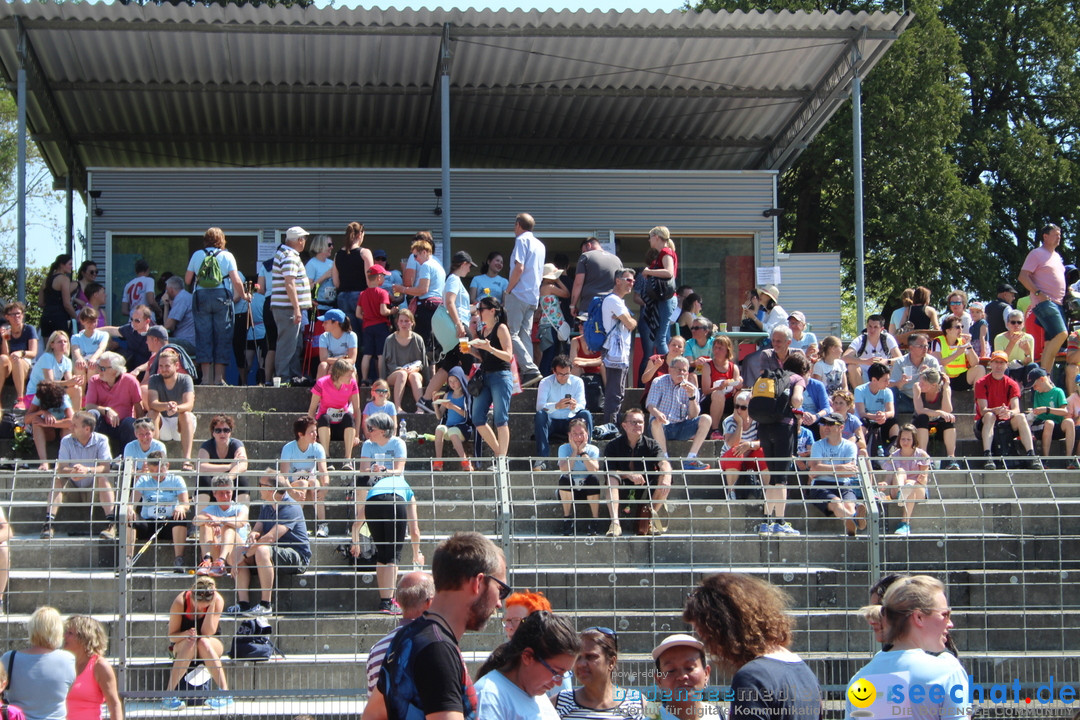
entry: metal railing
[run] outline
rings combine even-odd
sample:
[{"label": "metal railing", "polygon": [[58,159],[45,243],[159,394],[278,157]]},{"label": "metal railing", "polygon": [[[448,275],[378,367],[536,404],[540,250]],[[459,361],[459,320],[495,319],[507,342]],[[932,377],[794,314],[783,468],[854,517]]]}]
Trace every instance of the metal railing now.
[{"label": "metal railing", "polygon": [[[857,609],[865,604],[869,585],[885,572],[932,573],[948,585],[961,657],[978,682],[989,683],[1007,672],[1035,685],[1053,674],[1057,684],[1080,681],[1075,655],[1080,647],[1080,600],[1071,590],[1080,568],[1075,517],[1080,506],[1080,476],[1067,470],[930,471],[926,498],[914,509],[911,535],[895,536],[896,502],[865,500],[867,529],[849,538],[840,519],[823,515],[806,494],[808,474],[793,470],[784,514],[800,535],[760,535],[761,503],[752,486],[738,486],[739,499],[727,500],[725,479],[714,469],[706,472],[672,471],[670,493],[659,515],[664,533],[636,536],[634,521],[624,521],[622,538],[607,537],[607,484],[600,483],[600,532],[565,536],[558,471],[532,472],[533,458],[510,458],[480,473],[432,472],[429,459],[410,459],[405,474],[416,495],[423,549],[429,560],[437,542],[457,530],[478,530],[497,539],[506,552],[513,586],[545,591],[557,612],[568,614],[577,626],[607,625],[620,632],[621,674],[631,686],[651,683],[649,651],[666,634],[688,630],[680,616],[686,593],[707,573],[730,570],[758,574],[788,591],[797,625],[794,649],[807,658],[824,686],[838,692],[876,648]],[[129,552],[123,530],[134,472],[128,466],[114,478],[119,491],[120,542],[94,539],[105,523],[97,498],[73,493],[57,520],[54,540],[37,539],[52,476],[20,468],[6,474],[11,490],[0,497],[16,535],[10,542],[13,575],[6,596],[5,646],[24,647],[24,619],[37,605],[52,604],[64,614],[90,614],[107,624],[125,698],[147,704],[176,694],[168,689],[167,620],[172,598],[193,585],[197,554],[185,539],[183,573],[173,572],[171,541],[159,536],[133,569],[120,561]],[[260,713],[309,711],[313,703],[334,712],[354,712],[363,695],[363,662],[368,648],[398,622],[393,616],[378,614],[374,568],[356,568],[335,549],[344,543],[351,519],[355,474],[334,469],[326,499],[330,538],[312,538],[312,561],[303,575],[278,575],[274,596],[273,638],[284,654],[266,663],[226,662],[230,692],[239,702],[262,703]],[[469,658],[479,661],[503,639],[495,621],[482,632],[468,634],[462,644]],[[872,498],[886,473],[863,461],[859,475],[864,498]],[[220,637],[228,648],[239,619],[229,616],[222,619]],[[274,464],[251,461],[250,482],[274,472]],[[236,602],[232,579],[217,580],[227,606]],[[312,502],[303,501],[310,531],[314,530]],[[410,569],[411,550],[403,548],[401,569]],[[586,499],[573,509],[592,516]],[[196,473],[180,471],[191,489]]]}]

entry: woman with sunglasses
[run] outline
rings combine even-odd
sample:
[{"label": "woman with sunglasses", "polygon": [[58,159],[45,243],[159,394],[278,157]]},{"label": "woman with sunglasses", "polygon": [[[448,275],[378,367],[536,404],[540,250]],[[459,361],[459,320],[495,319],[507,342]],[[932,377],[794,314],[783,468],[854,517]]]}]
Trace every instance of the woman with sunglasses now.
[{"label": "woman with sunglasses", "polygon": [[[888,648],[878,653],[851,678],[849,688],[846,717],[852,717],[857,709],[859,717],[874,718],[906,717],[926,720],[940,718],[959,720],[967,717],[971,708],[968,702],[968,674],[955,656],[945,651],[949,643],[949,630],[953,627],[950,608],[943,584],[934,577],[919,575],[897,578],[883,594],[880,615],[882,640]],[[879,691],[875,698],[855,706],[850,699],[867,683],[879,688],[888,687],[888,692]],[[943,692],[928,692],[938,685]]]},{"label": "woman with sunglasses", "polygon": [[581,647],[580,639],[572,627],[564,620],[547,611],[542,610],[531,614],[523,620],[510,640],[497,648],[480,668],[475,685],[479,700],[477,714],[478,720],[512,720],[516,718],[529,718],[535,720],[557,720],[559,715],[545,693],[561,683],[573,666],[575,658]]},{"label": "woman with sunglasses", "polygon": [[[72,303],[77,311],[88,306],[92,306],[90,300],[89,286],[93,284],[97,284],[97,279],[99,274],[97,264],[91,260],[84,260],[80,265],[76,274],[75,286],[73,288],[73,292]],[[100,326],[106,325],[102,316]]]},{"label": "woman with sunglasses", "polygon": [[237,501],[245,505],[250,500],[249,481],[243,478],[248,466],[248,455],[243,442],[235,437],[235,421],[233,417],[223,414],[216,414],[211,418],[210,425],[211,437],[201,444],[198,451],[198,476],[196,492],[196,511],[212,502],[214,493],[213,480],[218,476],[223,474],[234,480],[233,484],[237,489]]},{"label": "woman with sunglasses", "polygon": [[965,292],[958,290],[952,290],[947,297],[947,309],[941,314],[942,324],[947,318],[954,317],[961,321],[963,334],[969,334],[970,328],[972,323],[972,319],[966,308],[968,298]]},{"label": "woman with sunglasses", "polygon": [[4,306],[4,324],[0,325],[0,392],[8,377],[11,377],[16,390],[16,397],[21,398],[25,393],[26,382],[32,368],[33,362],[39,351],[39,335],[35,327],[25,324],[25,306],[21,303],[15,302]]},{"label": "woman with sunglasses", "polygon": [[[168,636],[171,642],[169,652],[174,661],[171,669],[166,692],[175,690],[194,659],[201,660],[222,694],[205,700],[207,708],[217,710],[230,706],[234,701],[227,694],[228,686],[221,659],[224,652],[223,643],[218,639],[220,619],[225,606],[223,597],[217,590],[213,577],[199,576],[192,589],[179,593],[172,602],[169,615]],[[163,700],[163,710],[181,710],[187,704],[177,696]]]},{"label": "woman with sunglasses", "polygon": [[631,688],[619,688],[613,679],[618,660],[618,636],[611,628],[595,626],[580,632],[581,649],[574,664],[574,673],[581,686],[574,690],[565,690],[559,693],[553,701],[561,720],[604,720],[612,718],[626,720],[640,720],[644,714],[644,702],[640,692]]},{"label": "woman with sunglasses", "polygon": [[977,380],[987,373],[981,365],[978,357],[972,348],[970,336],[963,333],[961,319],[955,316],[946,316],[942,323],[943,336],[932,342],[932,354],[939,362],[948,378],[952,391],[962,391],[971,390]]},{"label": "woman with sunglasses", "polygon": [[362,527],[366,521],[376,553],[376,575],[380,599],[377,611],[389,614],[399,614],[400,610],[393,598],[397,577],[397,565],[407,531],[411,540],[414,565],[422,566],[425,560],[419,546],[420,535],[415,494],[403,476],[406,456],[405,444],[402,439],[393,436],[393,420],[387,414],[377,413],[367,419],[365,426],[369,438],[361,449],[360,473],[369,473],[371,486],[361,501],[358,490],[350,553],[357,558],[361,550],[360,539]]},{"label": "woman with sunglasses", "polygon": [[1018,310],[1011,310],[1008,314],[1006,324],[1006,331],[998,335],[994,340],[993,351],[1003,351],[1008,355],[1009,366],[1005,373],[1023,386],[1027,383],[1028,372],[1039,366],[1035,363],[1034,357],[1035,341],[1033,336],[1025,331],[1024,322],[1024,314]]},{"label": "woman with sunglasses", "polygon": [[[477,336],[470,344],[470,353],[480,359],[480,370],[483,374],[482,389],[472,402],[472,415],[473,425],[496,457],[507,455],[510,441],[509,414],[513,383],[511,369],[513,357],[513,346],[505,310],[499,302],[490,296],[485,296],[478,304],[478,314],[479,320]],[[494,428],[487,424],[487,412],[493,408]]]},{"label": "woman with sunglasses", "polygon": [[688,597],[682,618],[692,625],[708,653],[717,659],[732,676],[730,685],[732,693],[730,716],[734,718],[813,720],[820,717],[822,708],[821,692],[817,679],[800,657],[789,649],[792,642],[794,621],[788,611],[790,599],[781,589],[763,580],[748,575],[733,573],[718,573],[705,578]]}]

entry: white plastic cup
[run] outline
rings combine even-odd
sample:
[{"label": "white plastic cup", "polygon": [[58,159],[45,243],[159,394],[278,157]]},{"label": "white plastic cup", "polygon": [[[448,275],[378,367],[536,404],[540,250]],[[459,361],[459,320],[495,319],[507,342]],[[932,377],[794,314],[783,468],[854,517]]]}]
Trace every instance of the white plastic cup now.
[{"label": "white plastic cup", "polygon": [[276,376],[274,377],[273,378],[273,387],[278,388],[281,386],[281,378],[282,377]]}]

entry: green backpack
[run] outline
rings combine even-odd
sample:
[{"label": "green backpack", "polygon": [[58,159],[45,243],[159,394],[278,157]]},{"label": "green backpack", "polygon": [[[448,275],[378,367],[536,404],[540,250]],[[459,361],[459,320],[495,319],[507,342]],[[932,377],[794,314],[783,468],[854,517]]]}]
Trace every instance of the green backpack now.
[{"label": "green backpack", "polygon": [[224,277],[216,257],[220,251],[212,251],[209,249],[204,249],[205,256],[196,275],[196,283],[199,288],[206,288],[210,289],[222,286],[224,283]]}]

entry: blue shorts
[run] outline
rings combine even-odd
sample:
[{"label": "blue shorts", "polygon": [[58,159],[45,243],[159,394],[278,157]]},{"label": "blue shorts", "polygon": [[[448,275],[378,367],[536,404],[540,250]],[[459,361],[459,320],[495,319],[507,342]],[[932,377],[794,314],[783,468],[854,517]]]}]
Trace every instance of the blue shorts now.
[{"label": "blue shorts", "polygon": [[361,356],[373,356],[382,357],[386,339],[390,333],[390,327],[385,323],[378,324],[362,328],[361,333],[361,339],[362,343]]},{"label": "blue shorts", "polygon": [[1052,300],[1048,299],[1035,306],[1033,313],[1039,324],[1043,329],[1045,338],[1050,339],[1067,331],[1063,307]]},{"label": "blue shorts", "polygon": [[828,506],[833,501],[849,502],[862,500],[862,493],[861,488],[857,483],[853,485],[844,484],[844,481],[838,482],[830,480],[819,481],[815,480],[809,492],[809,498],[814,501],[814,505],[825,515],[833,515]]},{"label": "blue shorts", "polygon": [[671,422],[664,426],[664,435],[667,440],[676,441],[685,441],[692,440],[698,431],[700,415],[699,417],[676,422]]}]

